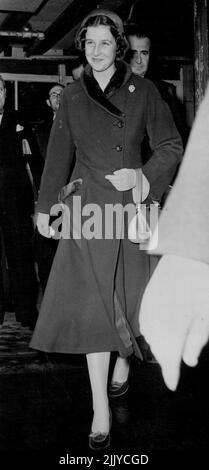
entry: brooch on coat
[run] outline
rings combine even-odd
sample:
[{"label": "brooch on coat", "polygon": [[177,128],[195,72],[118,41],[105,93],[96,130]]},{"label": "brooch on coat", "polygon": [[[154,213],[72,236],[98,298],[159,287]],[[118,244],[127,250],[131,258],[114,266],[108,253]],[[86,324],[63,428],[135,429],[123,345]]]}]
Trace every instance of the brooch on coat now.
[{"label": "brooch on coat", "polygon": [[135,90],[135,85],[131,84],[132,85],[129,85],[128,89],[130,93],[133,93]]}]

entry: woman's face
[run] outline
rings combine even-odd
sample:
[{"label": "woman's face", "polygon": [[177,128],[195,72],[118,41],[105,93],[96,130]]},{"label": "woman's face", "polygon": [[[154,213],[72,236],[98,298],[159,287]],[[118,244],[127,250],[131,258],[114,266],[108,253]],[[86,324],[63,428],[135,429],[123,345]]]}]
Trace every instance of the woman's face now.
[{"label": "woman's face", "polygon": [[109,26],[100,25],[98,26],[90,26],[87,28],[85,44],[85,52],[86,58],[88,62],[91,66],[94,71],[98,72],[102,72],[114,66],[115,59],[116,55],[116,48],[117,48],[115,39],[112,34],[110,30]]}]

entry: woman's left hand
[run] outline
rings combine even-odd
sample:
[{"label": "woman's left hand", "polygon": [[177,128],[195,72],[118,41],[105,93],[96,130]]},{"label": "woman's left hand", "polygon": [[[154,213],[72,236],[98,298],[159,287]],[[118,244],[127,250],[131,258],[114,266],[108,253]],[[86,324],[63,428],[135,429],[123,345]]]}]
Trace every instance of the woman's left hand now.
[{"label": "woman's left hand", "polygon": [[112,175],[106,175],[105,178],[110,181],[115,188],[119,191],[126,191],[131,189],[135,187],[136,185],[136,171],[133,169],[131,169],[124,168],[119,170],[114,171]]}]

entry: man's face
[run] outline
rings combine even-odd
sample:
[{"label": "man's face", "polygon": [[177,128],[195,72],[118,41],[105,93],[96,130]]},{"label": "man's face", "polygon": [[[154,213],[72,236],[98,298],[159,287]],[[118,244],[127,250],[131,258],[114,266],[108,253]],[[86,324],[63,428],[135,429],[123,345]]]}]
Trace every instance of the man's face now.
[{"label": "man's face", "polygon": [[136,36],[129,36],[128,38],[131,50],[133,55],[132,56],[130,63],[131,68],[134,73],[142,77],[144,77],[147,72],[149,63],[150,55],[150,42],[149,38],[139,38]]},{"label": "man's face", "polygon": [[50,107],[51,105],[52,111],[56,113],[59,107],[60,101],[60,97],[63,90],[63,87],[62,87],[58,85],[52,87],[49,93],[49,98],[48,103]]},{"label": "man's face", "polygon": [[0,79],[0,112],[2,112],[3,111],[6,97],[6,90],[2,81]]}]

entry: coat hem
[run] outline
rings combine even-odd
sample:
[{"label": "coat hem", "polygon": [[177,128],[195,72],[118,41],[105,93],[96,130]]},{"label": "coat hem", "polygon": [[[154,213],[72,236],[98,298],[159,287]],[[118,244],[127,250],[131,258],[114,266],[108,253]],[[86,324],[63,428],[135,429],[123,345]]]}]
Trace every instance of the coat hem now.
[{"label": "coat hem", "polygon": [[[42,346],[30,346],[32,345],[28,346],[33,350],[40,351],[47,353],[53,353],[70,354],[74,354],[72,355],[79,354],[85,354],[85,355],[93,353],[112,352],[117,352],[121,354],[121,353],[117,347],[111,348],[107,347],[105,348],[95,349],[95,347],[92,348],[87,350],[80,349],[75,351],[75,349],[70,350],[57,348],[53,349]],[[123,354],[123,357],[127,357],[133,354],[133,351],[127,350],[127,354]]]}]

